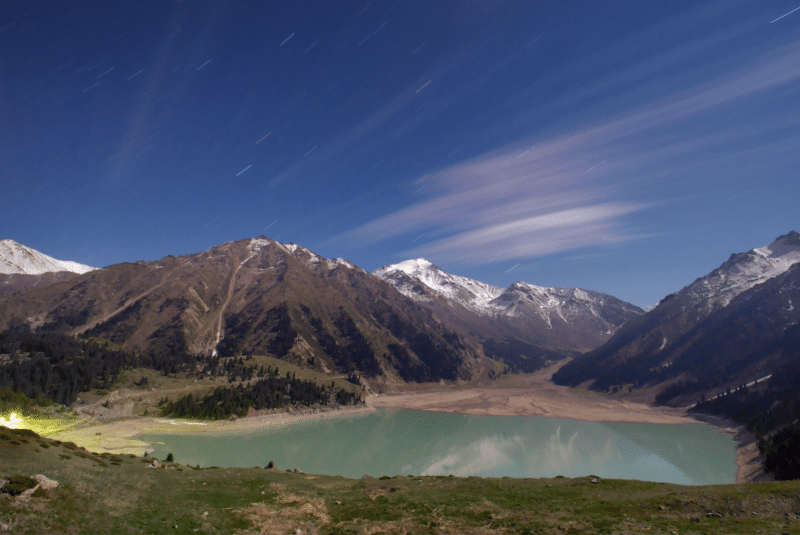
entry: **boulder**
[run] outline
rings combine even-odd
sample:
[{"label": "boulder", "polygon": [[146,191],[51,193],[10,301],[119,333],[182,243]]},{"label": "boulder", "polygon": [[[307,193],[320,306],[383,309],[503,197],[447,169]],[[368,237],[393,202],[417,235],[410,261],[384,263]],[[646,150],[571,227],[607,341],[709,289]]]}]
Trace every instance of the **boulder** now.
[{"label": "boulder", "polygon": [[293,471],[293,473],[298,474],[302,474],[305,473],[301,470],[297,468],[296,467]]},{"label": "boulder", "polygon": [[29,497],[40,488],[40,484],[37,483],[35,487],[28,489],[24,491],[20,494],[20,498],[25,498]]},{"label": "boulder", "polygon": [[277,470],[273,461],[269,461],[269,462],[265,468],[265,469],[276,470]]},{"label": "boulder", "polygon": [[30,477],[35,480],[39,483],[39,487],[45,490],[51,490],[59,485],[58,481],[53,480],[41,474],[36,474]]}]

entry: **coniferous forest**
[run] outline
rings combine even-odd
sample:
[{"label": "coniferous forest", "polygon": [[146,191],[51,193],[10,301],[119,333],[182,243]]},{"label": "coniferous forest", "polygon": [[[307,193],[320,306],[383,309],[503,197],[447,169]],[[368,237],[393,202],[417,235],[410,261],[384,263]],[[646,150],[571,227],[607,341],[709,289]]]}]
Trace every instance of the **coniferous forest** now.
[{"label": "coniferous forest", "polygon": [[[251,407],[255,410],[288,406],[313,406],[349,405],[363,402],[361,396],[337,388],[299,379],[292,375],[280,376],[278,368],[250,365],[242,358],[201,357],[182,352],[176,354],[163,351],[147,353],[135,353],[116,348],[106,341],[77,338],[63,334],[50,332],[38,333],[25,328],[0,332],[0,390],[21,394],[41,405],[53,402],[69,406],[75,402],[79,393],[95,389],[107,390],[113,386],[122,372],[133,367],[156,369],[163,374],[182,373],[199,377],[218,376],[227,377],[230,383],[240,382],[237,386],[219,387],[204,397],[196,400],[189,395],[173,403],[163,399],[164,411],[168,415],[218,419],[233,415],[244,416]],[[248,384],[253,378],[258,380]]]},{"label": "coniferous forest", "polygon": [[700,413],[721,415],[743,425],[759,438],[759,448],[765,459],[764,469],[778,480],[800,479],[800,391],[796,388],[800,381],[800,363],[793,362],[777,369],[767,381],[748,387],[743,385],[712,399],[701,401],[690,411]]},{"label": "coniferous forest", "polygon": [[350,405],[361,403],[362,399],[359,395],[335,388],[332,383],[329,387],[310,381],[297,379],[293,374],[280,375],[277,369],[269,368],[266,377],[248,385],[243,384],[227,387],[219,387],[200,399],[196,399],[190,394],[174,402],[162,399],[162,416],[185,417],[208,419],[222,419],[233,415],[243,417],[251,408],[255,410],[278,408],[289,405],[300,406],[315,406]]}]

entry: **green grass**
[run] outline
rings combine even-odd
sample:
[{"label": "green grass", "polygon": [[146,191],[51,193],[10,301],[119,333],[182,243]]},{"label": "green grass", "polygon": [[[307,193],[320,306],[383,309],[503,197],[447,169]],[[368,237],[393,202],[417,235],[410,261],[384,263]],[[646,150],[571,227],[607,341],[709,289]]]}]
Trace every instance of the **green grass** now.
[{"label": "green grass", "polygon": [[0,493],[0,521],[10,525],[12,533],[93,533],[116,534],[151,533],[296,533],[342,534],[347,533],[423,533],[505,534],[546,533],[699,533],[717,534],[740,533],[800,533],[800,481],[697,487],[609,479],[593,485],[590,478],[516,479],[510,478],[398,477],[353,480],[340,477],[288,473],[257,468],[196,469],[169,462],[161,469],[148,468],[151,460],[127,455],[97,454],[24,431],[0,428],[0,476],[43,474],[60,482],[58,487],[23,500]]}]

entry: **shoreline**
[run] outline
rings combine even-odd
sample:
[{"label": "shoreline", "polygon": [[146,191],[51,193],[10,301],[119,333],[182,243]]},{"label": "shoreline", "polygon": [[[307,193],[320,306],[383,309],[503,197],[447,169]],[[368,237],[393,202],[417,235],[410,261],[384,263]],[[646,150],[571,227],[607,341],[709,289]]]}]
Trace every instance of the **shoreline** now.
[{"label": "shoreline", "polygon": [[198,435],[262,429],[313,420],[372,413],[376,410],[367,406],[327,409],[304,409],[291,412],[272,412],[247,416],[233,420],[197,420],[135,416],[93,423],[47,436],[56,440],[73,442],[79,446],[98,453],[131,454],[139,456],[153,452],[151,444],[134,438],[142,434],[183,434]]},{"label": "shoreline", "polygon": [[379,408],[395,408],[436,412],[496,416],[539,416],[564,418],[584,421],[665,424],[703,423],[713,425],[735,440],[736,483],[771,481],[771,477],[763,472],[755,436],[733,422],[707,415],[691,415],[684,409],[654,406],[556,385],[549,380],[553,370],[549,368],[528,376],[516,376],[484,386],[462,386],[444,387],[437,384],[434,388],[368,395],[363,406],[328,409],[309,409],[253,414],[233,420],[204,421],[145,417],[131,417],[93,423],[51,435],[55,439],[74,442],[90,451],[142,455],[153,452],[151,445],[135,438],[139,435],[160,433],[179,434],[225,433],[260,429],[306,421],[375,412]]},{"label": "shoreline", "polygon": [[[484,398],[487,393],[477,390],[470,391],[461,391],[459,396],[449,392],[429,392],[429,397],[440,397],[439,403],[433,402],[426,406],[424,398],[419,400],[421,394],[392,394],[380,396],[376,395],[369,396],[366,401],[368,405],[377,408],[395,408],[433,412],[499,416],[543,416],[595,422],[649,423],[663,425],[673,425],[691,423],[701,423],[716,426],[717,431],[731,436],[736,443],[735,460],[737,468],[735,484],[753,482],[774,481],[772,477],[763,472],[756,437],[734,422],[703,415],[694,416],[680,409],[653,407],[642,404],[626,402],[624,407],[630,412],[623,412],[616,410],[606,412],[610,407],[592,411],[595,417],[587,417],[584,413],[576,414],[575,410],[536,410],[526,411],[504,406],[471,407],[468,402],[476,397]],[[443,393],[445,400],[440,400]]]},{"label": "shoreline", "polygon": [[731,436],[736,444],[734,461],[737,467],[735,483],[774,481],[772,477],[763,471],[756,437],[734,422],[708,415],[690,414],[684,409],[651,405],[604,396],[594,392],[577,390],[551,383],[550,378],[557,365],[531,375],[511,377],[504,381],[480,387],[454,388],[437,388],[433,390],[398,392],[368,396],[365,401],[368,406],[478,415],[509,416],[544,416],[596,422],[616,422],[661,424],[702,423],[716,426],[718,431]]},{"label": "shoreline", "polygon": [[737,472],[736,477],[736,484],[756,482],[765,482],[776,481],[773,477],[764,471],[762,465],[763,459],[758,448],[756,436],[748,431],[741,425],[729,420],[711,415],[699,414],[695,416],[698,421],[717,426],[719,431],[732,437],[737,444],[736,455]]}]

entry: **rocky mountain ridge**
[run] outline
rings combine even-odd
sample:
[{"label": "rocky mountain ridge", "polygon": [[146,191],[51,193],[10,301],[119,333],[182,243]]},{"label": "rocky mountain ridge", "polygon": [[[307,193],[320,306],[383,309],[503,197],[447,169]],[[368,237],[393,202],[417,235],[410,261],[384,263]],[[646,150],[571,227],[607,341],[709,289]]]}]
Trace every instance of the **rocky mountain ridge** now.
[{"label": "rocky mountain ridge", "polygon": [[400,292],[423,305],[442,313],[448,313],[462,318],[472,316],[470,323],[472,330],[480,323],[498,325],[514,332],[513,337],[548,348],[582,351],[595,347],[606,340],[619,326],[643,313],[640,308],[608,295],[577,288],[554,288],[537,286],[520,281],[504,289],[471,279],[445,272],[425,259],[415,259],[384,267],[374,272],[376,276],[390,283]]},{"label": "rocky mountain ridge", "polygon": [[563,384],[575,385],[587,382],[597,390],[617,389],[632,385],[643,387],[661,385],[661,402],[687,403],[693,393],[747,383],[770,374],[779,364],[797,356],[793,351],[800,343],[800,333],[796,326],[800,320],[794,304],[800,302],[800,234],[793,230],[766,246],[733,255],[718,268],[679,291],[664,298],[655,308],[625,325],[605,344],[571,362],[554,375],[554,381]]}]

